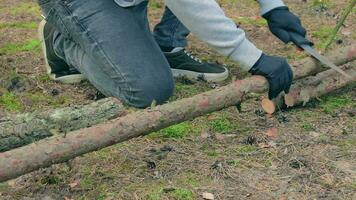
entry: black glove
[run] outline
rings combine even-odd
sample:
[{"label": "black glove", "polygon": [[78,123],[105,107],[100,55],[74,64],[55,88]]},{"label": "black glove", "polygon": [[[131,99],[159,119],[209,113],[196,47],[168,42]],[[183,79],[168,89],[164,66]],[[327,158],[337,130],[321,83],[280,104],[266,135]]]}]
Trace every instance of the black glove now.
[{"label": "black glove", "polygon": [[289,11],[288,7],[282,6],[284,7],[278,7],[270,11],[263,15],[263,17],[267,20],[270,31],[277,37],[285,43],[288,43],[292,41],[290,34],[290,32],[293,32],[301,36],[305,37],[306,35],[306,29],[302,26],[301,21],[300,19],[291,12]]},{"label": "black glove", "polygon": [[276,98],[280,92],[285,91],[285,93],[288,93],[293,79],[293,73],[289,65],[285,59],[280,57],[270,56],[262,54],[261,58],[257,61],[255,65],[251,68],[249,72],[254,75],[261,75],[268,79],[269,85],[269,98],[272,99]]}]

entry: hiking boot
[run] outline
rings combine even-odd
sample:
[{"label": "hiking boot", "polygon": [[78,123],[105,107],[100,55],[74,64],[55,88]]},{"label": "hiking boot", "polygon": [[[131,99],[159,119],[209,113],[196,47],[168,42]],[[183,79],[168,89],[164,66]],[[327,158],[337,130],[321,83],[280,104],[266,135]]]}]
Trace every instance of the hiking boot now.
[{"label": "hiking boot", "polygon": [[63,59],[57,56],[53,48],[53,45],[55,28],[44,20],[43,19],[40,23],[38,30],[39,37],[41,41],[45,62],[46,69],[47,73],[51,79],[62,83],[69,84],[78,83],[86,78],[78,71],[74,68],[69,66]]},{"label": "hiking boot", "polygon": [[183,48],[176,48],[168,53],[164,53],[171,67],[172,71],[174,77],[185,77],[191,80],[201,80],[209,82],[219,82],[223,81],[227,79],[229,74],[228,69],[220,65],[204,62],[198,58],[195,57],[188,52]]}]

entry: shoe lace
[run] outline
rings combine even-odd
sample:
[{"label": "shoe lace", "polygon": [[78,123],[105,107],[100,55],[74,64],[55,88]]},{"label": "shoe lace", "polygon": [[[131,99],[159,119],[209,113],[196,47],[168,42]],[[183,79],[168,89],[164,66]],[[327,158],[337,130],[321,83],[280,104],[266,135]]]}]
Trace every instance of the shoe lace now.
[{"label": "shoe lace", "polygon": [[196,61],[197,62],[202,63],[204,62],[200,59],[196,57],[190,53],[185,50],[184,49],[184,53],[192,59]]}]

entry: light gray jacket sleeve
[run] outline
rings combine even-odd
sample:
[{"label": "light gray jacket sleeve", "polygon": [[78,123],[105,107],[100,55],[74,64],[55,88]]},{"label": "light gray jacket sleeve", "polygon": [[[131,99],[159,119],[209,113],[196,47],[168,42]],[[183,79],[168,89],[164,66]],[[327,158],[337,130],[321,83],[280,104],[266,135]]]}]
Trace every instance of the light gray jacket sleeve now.
[{"label": "light gray jacket sleeve", "polygon": [[269,11],[273,9],[278,7],[285,6],[282,0],[258,0],[258,1],[260,5],[260,14],[263,15]]},{"label": "light gray jacket sleeve", "polygon": [[166,4],[184,25],[195,35],[201,40],[206,43],[214,50],[220,54],[226,56],[235,61],[239,62],[245,70],[249,70],[257,61],[263,52],[259,49],[246,38],[245,32],[241,29],[237,28],[235,23],[229,18],[225,16],[225,14],[215,0],[166,0]]}]

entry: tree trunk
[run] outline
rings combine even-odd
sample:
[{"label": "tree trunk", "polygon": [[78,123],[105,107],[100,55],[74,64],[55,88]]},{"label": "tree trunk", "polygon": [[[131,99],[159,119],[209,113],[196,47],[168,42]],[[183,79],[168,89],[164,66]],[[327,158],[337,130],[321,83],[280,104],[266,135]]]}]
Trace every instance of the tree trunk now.
[{"label": "tree trunk", "polygon": [[[47,167],[57,163],[61,163],[81,155],[107,147],[117,143],[123,142],[133,138],[143,136],[153,132],[184,121],[232,106],[239,104],[248,92],[262,93],[268,89],[268,82],[263,76],[254,76],[246,79],[236,81],[226,86],[204,93],[195,96],[152,108],[132,113],[120,118],[115,119],[102,124],[69,133],[64,136],[54,136],[29,145],[6,152],[0,154],[0,182],[8,180],[33,171],[43,167]],[[353,60],[356,56],[355,51],[345,51],[344,59]],[[295,71],[295,77],[302,77],[305,70],[308,66],[302,68]]]},{"label": "tree trunk", "polygon": [[18,147],[37,141],[44,138],[87,127],[100,123],[101,123],[118,116],[124,112],[124,107],[119,101],[112,98],[108,98],[83,106],[75,106],[53,110],[45,112],[37,112],[17,115],[0,119],[0,152],[6,151]]}]

